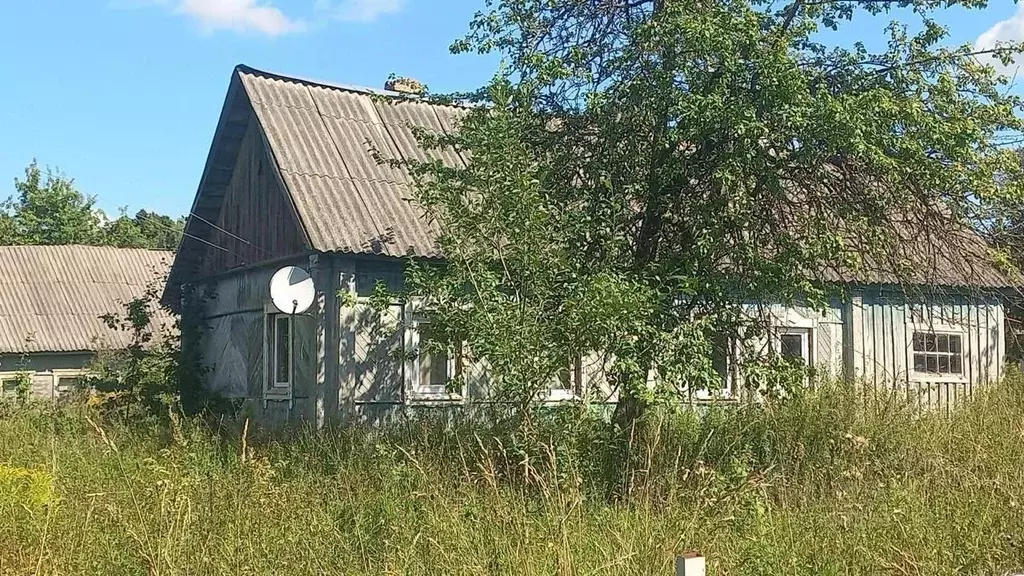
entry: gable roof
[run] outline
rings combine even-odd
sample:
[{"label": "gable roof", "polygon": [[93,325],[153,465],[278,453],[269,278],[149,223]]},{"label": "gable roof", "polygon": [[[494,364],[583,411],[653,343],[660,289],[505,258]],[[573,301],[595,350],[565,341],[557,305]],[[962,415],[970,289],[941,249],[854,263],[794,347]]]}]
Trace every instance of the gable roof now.
[{"label": "gable roof", "polygon": [[[430,104],[392,92],[340,86],[277,75],[240,65],[235,68],[211,149],[164,299],[173,303],[177,285],[194,276],[210,229],[201,222],[216,222],[249,115],[253,113],[312,251],[401,256],[440,257],[435,231],[408,200],[410,179],[403,171],[377,163],[370,152],[376,148],[384,158],[425,160],[429,156],[419,147],[411,125],[438,133],[450,132],[467,110],[456,106]],[[439,156],[450,165],[464,165],[463,159],[451,150]]]},{"label": "gable roof", "polygon": [[[147,289],[162,284],[173,256],[172,252],[99,246],[64,245],[60,246],[0,246],[0,336],[0,354],[51,352],[79,352],[123,348],[131,342],[130,333],[108,328],[99,316],[110,313],[123,314],[125,302],[144,295]],[[154,328],[170,326],[170,315],[160,309],[154,313]]]},{"label": "gable roof", "polygon": [[[456,106],[429,103],[392,92],[328,84],[270,73],[240,65],[235,68],[204,172],[164,297],[164,302],[174,305],[180,284],[195,279],[211,227],[197,225],[192,218],[208,224],[216,222],[248,119],[254,116],[311,251],[397,256],[443,257],[436,242],[437,230],[409,200],[411,179],[401,170],[377,163],[370,151],[376,148],[384,158],[411,159],[439,158],[448,165],[463,166],[466,160],[454,151],[424,151],[418,144],[412,126],[439,133],[451,133],[469,109]],[[969,262],[958,261],[955,249],[948,255],[926,253],[912,246],[920,239],[910,235],[908,248],[914,262],[928,263],[931,282],[938,285],[1003,287],[1010,284],[992,264],[983,240],[971,231],[963,253],[972,254]],[[883,267],[854,274],[834,274],[835,281],[869,284],[896,284],[896,276]]]},{"label": "gable roof", "polygon": [[[402,170],[379,164],[371,155],[371,149],[379,150],[383,158],[426,159],[410,125],[439,133],[451,132],[465,109],[428,103],[377,91],[348,88],[294,79],[240,67],[235,71],[252,105],[313,250],[405,256],[439,257],[433,234],[417,209],[408,201],[410,179]],[[465,165],[454,151],[443,154],[441,159],[452,165]]]}]

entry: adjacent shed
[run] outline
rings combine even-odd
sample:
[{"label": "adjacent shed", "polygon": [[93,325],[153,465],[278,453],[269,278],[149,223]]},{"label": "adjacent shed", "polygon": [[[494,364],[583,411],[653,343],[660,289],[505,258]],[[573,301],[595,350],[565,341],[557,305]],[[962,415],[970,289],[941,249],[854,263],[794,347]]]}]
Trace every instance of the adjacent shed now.
[{"label": "adjacent shed", "polygon": [[[102,315],[124,313],[124,303],[144,295],[147,290],[161,290],[173,258],[172,252],[93,246],[66,245],[62,246],[0,246],[0,353],[0,377],[4,395],[14,394],[20,374],[30,374],[33,383],[32,394],[39,397],[50,397],[75,384],[98,352],[125,348],[130,342],[130,334],[109,328],[102,319]],[[158,312],[154,319],[154,329],[159,331],[170,324],[170,316],[165,312]]]},{"label": "adjacent shed", "polygon": [[[209,155],[164,296],[166,302],[197,315],[208,327],[200,345],[209,369],[207,386],[223,395],[249,401],[259,415],[269,419],[382,418],[403,406],[463,403],[486,396],[490,377],[484,364],[468,365],[462,358],[421,353],[418,340],[430,321],[399,302],[382,311],[366,304],[378,282],[395,289],[403,284],[404,257],[440,258],[435,231],[409,200],[409,178],[400,171],[375,162],[369,149],[397,158],[424,158],[425,152],[417,146],[413,127],[443,133],[455,130],[466,109],[428,103],[404,95],[292,78],[240,66],[234,70]],[[846,285],[848,296],[823,310],[756,303],[750,309],[769,310],[773,328],[766,337],[732,342],[722,365],[722,389],[695,393],[694,400],[736,398],[743,378],[735,368],[738,358],[770,349],[799,358],[825,372],[932,405],[947,406],[1001,375],[1004,352],[1003,304],[998,292],[1008,284],[988,259],[983,242],[974,234],[951,233],[936,240],[968,248],[930,256],[914,291],[898,284],[884,271],[836,279]],[[280,314],[270,302],[268,283],[275,270],[286,264],[302,265],[312,273],[318,298],[310,313],[295,317]],[[577,359],[551,387],[550,401],[588,395],[597,402],[615,400],[604,379],[605,361],[597,357]],[[466,387],[453,393],[445,386],[459,372]],[[441,158],[453,166],[465,162],[457,153],[447,152]]]}]

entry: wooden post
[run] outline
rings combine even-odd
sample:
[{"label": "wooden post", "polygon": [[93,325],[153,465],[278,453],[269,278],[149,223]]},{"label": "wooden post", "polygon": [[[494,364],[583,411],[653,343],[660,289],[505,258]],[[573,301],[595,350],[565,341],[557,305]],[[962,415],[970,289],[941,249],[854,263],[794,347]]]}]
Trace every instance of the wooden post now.
[{"label": "wooden post", "polygon": [[330,321],[336,324],[330,347],[327,352],[333,362],[335,375],[331,385],[332,401],[337,407],[337,413],[340,420],[348,422],[357,422],[358,418],[356,401],[357,393],[357,346],[358,318],[356,302],[357,296],[355,277],[355,260],[339,260],[334,270],[337,293],[334,299],[342,298],[342,302],[335,306],[335,317]]},{"label": "wooden post", "polygon": [[706,572],[705,567],[705,558],[695,552],[688,552],[676,558],[676,576],[705,576]]},{"label": "wooden post", "polygon": [[[322,269],[318,253],[308,256],[309,274],[313,278],[315,289],[314,294],[315,298],[310,313],[314,321],[311,356],[312,364],[312,388],[309,392],[310,401],[309,416],[317,430],[322,429],[326,423],[325,402],[325,338],[327,321],[325,306],[329,290],[324,290],[329,286],[330,276]],[[296,330],[294,323],[291,332],[293,341]],[[293,357],[293,366],[297,360]],[[293,345],[293,354],[296,353]]]}]

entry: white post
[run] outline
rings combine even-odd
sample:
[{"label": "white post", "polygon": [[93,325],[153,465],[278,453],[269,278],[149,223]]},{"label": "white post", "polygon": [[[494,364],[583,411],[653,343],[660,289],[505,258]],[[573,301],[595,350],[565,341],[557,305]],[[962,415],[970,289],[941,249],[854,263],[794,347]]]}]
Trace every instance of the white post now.
[{"label": "white post", "polygon": [[694,551],[676,557],[676,576],[705,576],[705,558]]}]

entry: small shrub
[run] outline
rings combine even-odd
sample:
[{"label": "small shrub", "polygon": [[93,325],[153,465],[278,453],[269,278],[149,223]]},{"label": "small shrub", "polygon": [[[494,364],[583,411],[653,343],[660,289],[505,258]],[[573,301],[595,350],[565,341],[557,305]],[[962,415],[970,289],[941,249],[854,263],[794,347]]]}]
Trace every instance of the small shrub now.
[{"label": "small shrub", "polygon": [[[89,405],[102,411],[127,417],[142,415],[166,418],[176,410],[195,415],[206,411],[231,412],[231,405],[203,388],[202,381],[204,371],[198,345],[202,327],[194,322],[194,315],[187,311],[176,321],[174,329],[155,335],[153,315],[157,308],[159,285],[153,285],[141,296],[124,303],[123,312],[106,314],[102,318],[111,329],[127,332],[130,336],[130,343],[125,349],[108,351],[97,354],[83,383],[83,388],[90,391],[87,400]],[[202,300],[188,295],[189,308]]]},{"label": "small shrub", "polygon": [[41,511],[44,507],[54,504],[56,500],[53,479],[51,475],[43,471],[25,468],[13,467],[0,464],[0,510],[16,508],[23,508],[33,512]]}]

